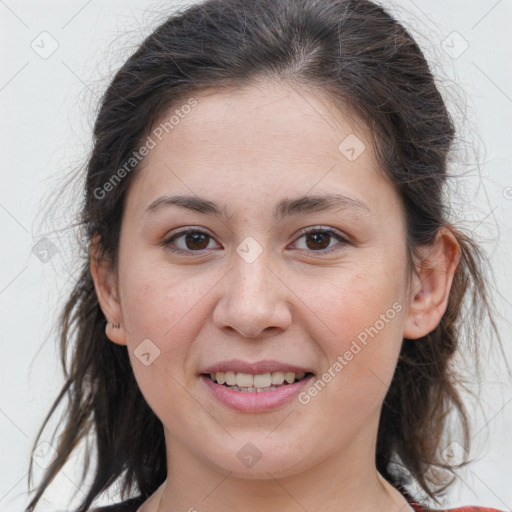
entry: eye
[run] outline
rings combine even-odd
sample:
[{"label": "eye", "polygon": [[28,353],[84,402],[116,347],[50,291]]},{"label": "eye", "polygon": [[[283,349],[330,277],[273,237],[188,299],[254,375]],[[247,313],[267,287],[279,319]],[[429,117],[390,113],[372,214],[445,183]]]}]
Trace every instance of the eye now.
[{"label": "eye", "polygon": [[[162,242],[162,245],[174,253],[185,253],[200,252],[211,248],[208,243],[214,239],[207,233],[198,229],[187,229],[173,235]],[[344,237],[332,228],[317,228],[304,229],[299,232],[303,234],[297,240],[305,239],[306,250],[308,249],[312,252],[328,253],[336,250],[340,250],[344,247],[337,249],[329,248],[333,237],[339,241],[338,245],[342,246],[349,243]],[[182,239],[181,244],[175,242]]]},{"label": "eye", "polygon": [[[196,229],[188,229],[177,233],[163,241],[162,244],[164,246],[172,252],[179,253],[199,252],[209,248],[209,241],[214,239],[206,232]],[[182,239],[183,239],[181,247],[176,247],[176,241]]]},{"label": "eye", "polygon": [[330,242],[335,237],[340,243],[336,244],[342,246],[349,243],[342,235],[332,228],[311,228],[313,229],[301,230],[302,236],[297,239],[298,241],[304,237],[306,248],[314,251],[312,252],[330,252],[343,249],[343,247],[339,247],[338,249],[329,248]]}]

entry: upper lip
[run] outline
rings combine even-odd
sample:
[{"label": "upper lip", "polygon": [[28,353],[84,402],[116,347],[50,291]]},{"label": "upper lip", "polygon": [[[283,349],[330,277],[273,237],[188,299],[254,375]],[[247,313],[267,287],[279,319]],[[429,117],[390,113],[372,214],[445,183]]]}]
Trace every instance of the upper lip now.
[{"label": "upper lip", "polygon": [[246,373],[255,375],[268,373],[279,372],[308,373],[312,373],[311,369],[273,360],[265,360],[254,362],[248,362],[238,359],[231,359],[233,360],[224,361],[216,363],[202,370],[201,373],[208,374],[213,374],[219,372],[224,372],[231,371],[237,373]]}]

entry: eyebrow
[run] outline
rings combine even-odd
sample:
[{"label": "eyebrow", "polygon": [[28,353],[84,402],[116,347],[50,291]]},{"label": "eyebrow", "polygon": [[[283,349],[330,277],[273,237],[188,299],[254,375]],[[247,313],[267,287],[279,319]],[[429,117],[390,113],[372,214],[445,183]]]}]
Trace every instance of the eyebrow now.
[{"label": "eyebrow", "polygon": [[[364,214],[371,214],[370,210],[366,204],[359,199],[338,194],[304,196],[296,198],[287,198],[282,200],[274,207],[273,214],[274,218],[280,220],[288,216],[311,213],[329,210],[355,210]],[[151,215],[162,209],[174,206],[183,208],[203,214],[207,214],[219,216],[226,219],[232,217],[226,206],[197,196],[193,196],[178,195],[176,196],[161,196],[151,203],[146,209],[144,215]]]}]

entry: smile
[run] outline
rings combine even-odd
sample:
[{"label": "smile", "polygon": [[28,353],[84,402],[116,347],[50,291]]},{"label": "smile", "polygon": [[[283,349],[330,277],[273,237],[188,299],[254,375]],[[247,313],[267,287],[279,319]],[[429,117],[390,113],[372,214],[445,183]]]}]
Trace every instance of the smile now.
[{"label": "smile", "polygon": [[199,377],[207,387],[209,393],[216,401],[233,409],[243,412],[261,412],[276,408],[288,402],[298,394],[304,386],[315,377],[311,372],[297,374],[290,372],[277,372],[255,375],[243,373],[237,373],[229,372],[217,372],[213,374],[203,374]]}]

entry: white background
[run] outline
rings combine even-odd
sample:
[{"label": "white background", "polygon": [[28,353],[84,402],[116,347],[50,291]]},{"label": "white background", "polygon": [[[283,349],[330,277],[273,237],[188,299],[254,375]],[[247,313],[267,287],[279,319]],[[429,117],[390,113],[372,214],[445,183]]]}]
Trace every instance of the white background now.
[{"label": "white background", "polygon": [[[0,119],[2,147],[0,202],[1,249],[0,256],[1,371],[0,422],[0,512],[22,511],[27,504],[27,474],[31,447],[40,425],[63,382],[54,338],[49,329],[56,319],[57,305],[72,282],[69,246],[70,202],[77,204],[79,199],[62,198],[49,207],[49,195],[61,185],[64,176],[86,160],[95,107],[108,79],[155,24],[162,12],[178,4],[172,2],[75,0],[66,2],[48,1],[40,3],[17,0],[0,0]],[[464,193],[457,204],[462,208],[466,199],[465,220],[492,258],[497,285],[494,294],[502,317],[499,324],[506,353],[512,362],[511,331],[512,287],[510,260],[512,241],[512,187],[511,155],[512,133],[512,34],[512,0],[409,0],[400,2],[399,16],[406,22],[432,62],[434,73],[444,77],[440,82],[455,117],[465,122],[463,134],[480,157],[480,169],[470,161],[467,166],[467,176],[456,188]],[[484,364],[483,411],[473,411],[475,463],[464,471],[445,499],[446,506],[483,505],[512,510],[512,390],[499,366],[499,357]],[[79,482],[75,457],[47,492],[36,510],[68,510],[70,496],[77,491],[73,505],[83,496],[75,484]],[[59,43],[56,51],[44,60],[30,46],[45,30]],[[44,235],[55,245],[57,252],[45,264],[31,250]]]}]

